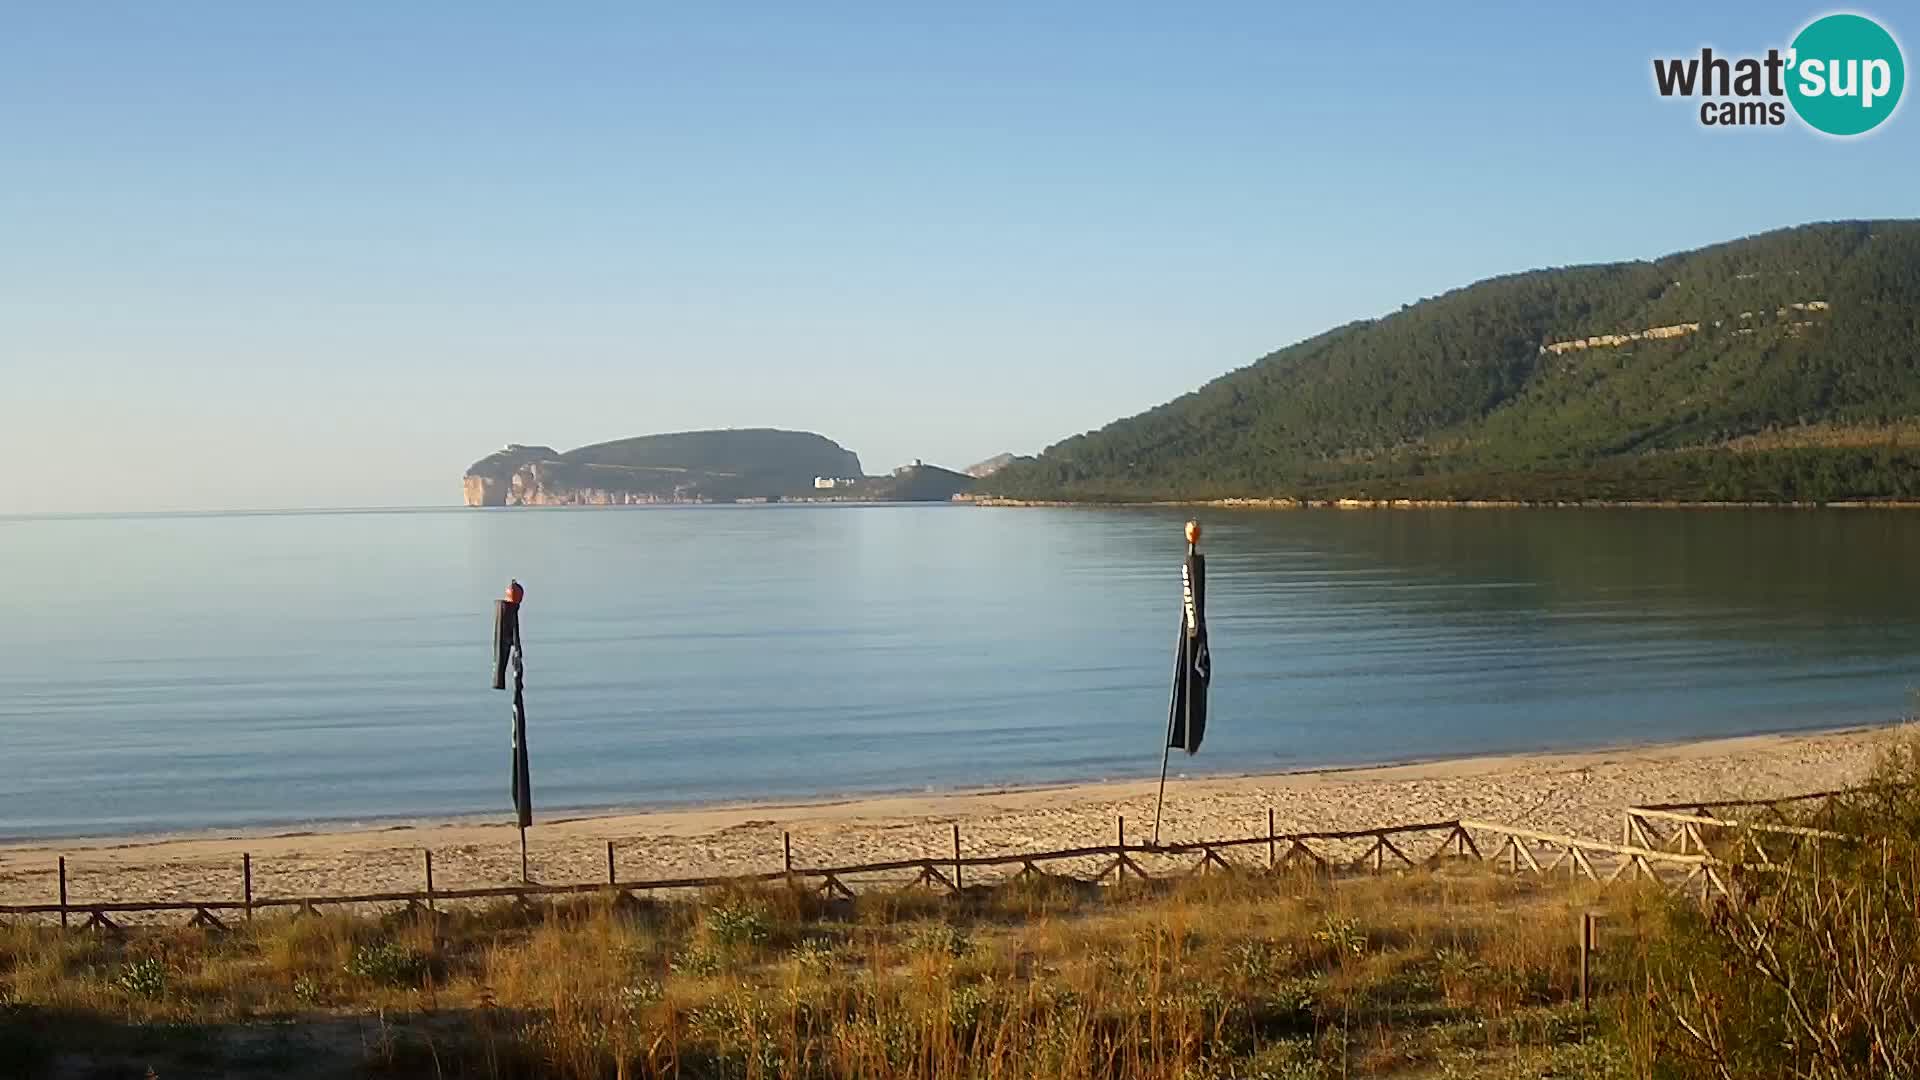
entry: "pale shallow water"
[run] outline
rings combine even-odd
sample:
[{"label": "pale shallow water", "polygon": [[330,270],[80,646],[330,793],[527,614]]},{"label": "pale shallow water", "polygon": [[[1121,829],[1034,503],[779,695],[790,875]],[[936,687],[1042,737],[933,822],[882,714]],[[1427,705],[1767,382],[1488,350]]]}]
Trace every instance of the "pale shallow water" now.
[{"label": "pale shallow water", "polygon": [[[527,584],[529,738],[539,810],[770,799],[1139,776],[1157,773],[1182,557],[1181,512],[902,506],[766,506],[0,518],[0,558],[8,580],[0,647],[0,836],[138,832],[482,813],[507,807],[507,696],[489,689],[491,602],[511,574]],[[1852,511],[1423,510],[1206,513],[1215,680],[1213,726],[1198,758],[1175,757],[1175,772],[1243,772],[1727,735],[1884,721],[1909,712],[1920,670],[1920,513]]]}]

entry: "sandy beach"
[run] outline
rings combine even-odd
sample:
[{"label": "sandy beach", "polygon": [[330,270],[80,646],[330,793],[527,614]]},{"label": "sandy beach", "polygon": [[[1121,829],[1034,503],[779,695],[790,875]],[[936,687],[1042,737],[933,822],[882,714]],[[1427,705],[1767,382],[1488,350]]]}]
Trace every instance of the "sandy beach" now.
[{"label": "sandy beach", "polygon": [[[1176,842],[1264,834],[1269,807],[1283,833],[1472,817],[1595,838],[1617,837],[1623,805],[1696,799],[1773,796],[1846,786],[1870,771],[1879,747],[1912,728],[1883,727],[1808,734],[1769,735],[1593,752],[1525,754],[1374,768],[1169,781],[1162,840]],[[1120,815],[1128,821],[1129,840],[1144,840],[1152,816],[1155,782],[1144,780],[1032,789],[540,818],[529,836],[532,877],[549,882],[605,880],[606,841],[615,841],[621,880],[776,870],[782,866],[782,836],[790,831],[796,866],[816,866],[951,854],[956,822],[967,854],[1014,853],[1111,842]],[[517,833],[508,825],[463,821],[265,835],[212,835],[20,842],[0,846],[0,903],[47,903],[57,898],[56,859],[66,856],[73,902],[239,897],[242,856],[251,853],[257,897],[341,894],[421,887],[423,849],[433,851],[436,888],[506,885],[519,877]]]}]

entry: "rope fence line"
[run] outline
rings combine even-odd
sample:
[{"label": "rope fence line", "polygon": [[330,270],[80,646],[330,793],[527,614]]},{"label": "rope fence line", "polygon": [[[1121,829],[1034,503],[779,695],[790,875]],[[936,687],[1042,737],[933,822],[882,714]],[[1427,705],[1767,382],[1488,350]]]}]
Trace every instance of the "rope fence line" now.
[{"label": "rope fence line", "polygon": [[[123,928],[117,917],[138,914],[190,913],[187,925],[223,930],[235,913],[250,922],[257,912],[291,909],[296,917],[316,913],[319,908],[395,904],[432,913],[448,902],[603,895],[630,901],[640,894],[782,883],[833,897],[853,899],[855,884],[924,887],[957,895],[970,883],[976,887],[1034,875],[1119,888],[1129,880],[1148,881],[1234,870],[1297,871],[1326,875],[1399,871],[1463,860],[1500,867],[1515,876],[1551,877],[1563,868],[1568,879],[1609,883],[1645,879],[1685,892],[1697,887],[1701,898],[1731,894],[1723,871],[1736,865],[1778,869],[1763,853],[1761,864],[1733,862],[1712,855],[1699,839],[1699,827],[1738,827],[1736,823],[1654,807],[1631,807],[1622,844],[1480,821],[1454,819],[1354,829],[1278,832],[1270,808],[1264,834],[1170,844],[1128,843],[1124,817],[1117,818],[1114,843],[1019,853],[964,855],[959,824],[952,825],[953,853],[821,867],[795,866],[791,833],[783,833],[781,869],[756,872],[652,878],[619,878],[614,841],[607,841],[605,880],[436,889],[432,850],[422,850],[424,888],[324,895],[255,896],[251,853],[241,854],[242,894],[239,898],[75,902],[68,893],[67,858],[58,859],[58,902],[0,905],[0,917],[58,917],[62,926],[83,915],[82,927],[113,932]],[[1682,820],[1681,851],[1664,848],[1646,822]],[[1197,861],[1157,875],[1147,872],[1140,860],[1192,859]],[[1417,839],[1439,835],[1439,843],[1421,858],[1408,853]],[[1085,877],[1053,864],[1096,861]],[[1687,808],[1763,805],[1759,802],[1686,804]],[[1244,854],[1265,846],[1264,868]],[[1771,802],[1788,803],[1838,794],[1818,793]],[[1818,833],[1789,826],[1766,826],[1770,831]],[[1488,855],[1475,834],[1496,839]],[[998,876],[966,873],[1012,869]],[[869,881],[874,875],[895,875],[890,881]]]}]

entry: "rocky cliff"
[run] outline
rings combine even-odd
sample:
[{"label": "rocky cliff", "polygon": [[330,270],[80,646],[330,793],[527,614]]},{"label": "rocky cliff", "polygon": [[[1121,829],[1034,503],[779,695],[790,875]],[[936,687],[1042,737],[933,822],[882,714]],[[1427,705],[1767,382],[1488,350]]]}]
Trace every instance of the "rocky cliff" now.
[{"label": "rocky cliff", "polygon": [[550,447],[513,444],[472,464],[463,478],[464,499],[468,506],[546,505],[626,505],[667,502],[722,502],[746,499],[775,499],[813,491],[815,477],[862,477],[861,466],[856,454],[818,434],[770,429],[733,429],[659,434],[595,444],[560,453]]}]

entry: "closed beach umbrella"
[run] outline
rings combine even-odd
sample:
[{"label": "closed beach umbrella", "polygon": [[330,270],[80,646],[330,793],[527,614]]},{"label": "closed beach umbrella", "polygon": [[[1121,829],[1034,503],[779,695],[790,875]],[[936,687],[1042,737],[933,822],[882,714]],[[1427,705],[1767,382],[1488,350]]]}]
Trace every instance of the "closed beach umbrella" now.
[{"label": "closed beach umbrella", "polygon": [[1182,571],[1183,594],[1179,636],[1177,641],[1170,708],[1168,747],[1184,749],[1190,755],[1198,751],[1205,733],[1211,665],[1205,617],[1206,585],[1204,556],[1197,552],[1198,523],[1189,522],[1187,528],[1189,548]]},{"label": "closed beach umbrella", "polygon": [[511,794],[521,835],[523,880],[526,876],[525,831],[532,823],[532,805],[524,697],[524,661],[519,616],[524,590],[516,580],[508,586],[506,598],[496,601],[495,653],[493,688],[505,689],[508,670],[512,675],[512,725]]},{"label": "closed beach umbrella", "polygon": [[1201,529],[1196,521],[1187,522],[1185,528],[1188,550],[1182,570],[1182,597],[1167,727],[1152,843],[1157,846],[1170,749],[1179,747],[1191,755],[1198,751],[1205,733],[1212,666],[1205,619],[1206,589],[1205,559],[1196,551]]}]

